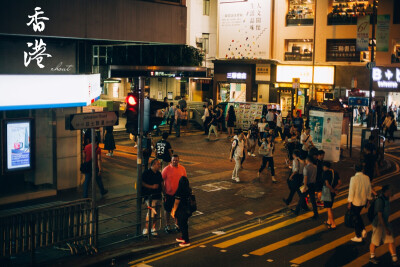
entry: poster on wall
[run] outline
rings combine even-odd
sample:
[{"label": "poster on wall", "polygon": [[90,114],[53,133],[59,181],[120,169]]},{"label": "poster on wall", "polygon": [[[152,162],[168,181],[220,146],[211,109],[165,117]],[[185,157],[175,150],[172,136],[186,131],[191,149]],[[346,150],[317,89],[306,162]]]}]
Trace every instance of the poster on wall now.
[{"label": "poster on wall", "polygon": [[376,47],[377,51],[383,52],[387,52],[389,51],[389,47],[390,19],[390,15],[378,15],[377,17],[377,21],[376,42]]},{"label": "poster on wall", "polygon": [[7,171],[12,171],[16,170],[29,169],[32,167],[31,164],[31,120],[15,120],[11,121],[5,121],[6,133],[6,165]]},{"label": "poster on wall", "polygon": [[[239,103],[229,102],[226,108],[225,112],[227,113],[229,109],[230,106],[234,106],[235,113],[236,117],[236,121],[235,128],[239,129],[246,130],[250,127],[251,123],[256,119],[260,120],[262,117],[262,115],[264,104],[252,103],[253,104],[247,103]],[[267,105],[271,108],[275,108],[279,109],[279,105]]]},{"label": "poster on wall", "polygon": [[314,145],[319,149],[325,150],[325,159],[329,161],[337,162],[340,158],[340,149],[342,130],[343,113],[331,112],[320,111],[310,110],[310,122],[309,124]]},{"label": "poster on wall", "polygon": [[357,32],[356,47],[356,51],[368,51],[369,43],[369,30],[370,20],[370,16],[366,15],[368,16],[361,16],[357,18]]},{"label": "poster on wall", "polygon": [[259,0],[235,1],[219,0],[218,35],[219,50],[218,51],[218,57],[228,59],[266,59],[270,58],[269,48],[271,11],[271,0]]}]

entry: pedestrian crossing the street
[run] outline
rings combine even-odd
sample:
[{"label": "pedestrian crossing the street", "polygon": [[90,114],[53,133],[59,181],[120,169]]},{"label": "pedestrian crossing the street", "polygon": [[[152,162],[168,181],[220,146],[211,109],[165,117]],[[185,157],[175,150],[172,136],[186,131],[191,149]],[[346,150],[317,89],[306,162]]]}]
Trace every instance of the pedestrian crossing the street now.
[{"label": "pedestrian crossing the street", "polygon": [[[190,266],[203,266],[207,262],[212,262],[221,267],[228,258],[231,266],[245,265],[252,266],[264,265],[275,266],[321,266],[363,266],[368,263],[370,257],[368,248],[371,238],[370,233],[363,243],[353,243],[350,239],[355,236],[354,229],[344,227],[344,215],[347,208],[347,192],[343,192],[334,204],[333,209],[336,216],[335,222],[337,226],[337,230],[330,230],[321,222],[326,216],[326,209],[319,210],[321,221],[314,221],[310,220],[313,215],[311,211],[295,217],[289,216],[285,214],[275,215],[259,223],[255,222],[225,231],[224,235],[207,237],[198,241],[192,242],[192,246],[182,249],[175,247],[167,251],[152,255],[142,259],[130,262],[130,266],[138,266],[144,263],[150,266],[166,266],[170,263],[176,262],[175,266],[187,266],[190,262]],[[396,222],[400,225],[400,197],[400,193],[396,193],[390,198],[392,213],[389,219],[392,223]],[[372,227],[366,217],[367,209],[363,209],[361,213],[368,233],[372,232]],[[376,249],[376,256],[381,257],[389,252],[387,246],[382,246]],[[381,177],[380,181],[393,176],[393,174]],[[345,253],[347,249],[350,253],[342,258],[340,253]],[[379,191],[381,186],[374,186],[374,191]],[[395,237],[397,244],[400,240],[400,236]]]}]

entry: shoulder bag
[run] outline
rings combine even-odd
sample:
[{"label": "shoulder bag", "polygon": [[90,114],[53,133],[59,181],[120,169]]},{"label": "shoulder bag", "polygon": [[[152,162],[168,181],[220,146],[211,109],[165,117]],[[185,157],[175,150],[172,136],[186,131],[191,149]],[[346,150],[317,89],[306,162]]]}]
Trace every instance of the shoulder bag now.
[{"label": "shoulder bag", "polygon": [[[322,190],[321,200],[325,202],[331,202],[332,200],[331,192],[329,188],[328,188],[325,183],[325,185],[323,185]],[[334,172],[332,169],[332,180],[330,184],[332,185],[330,186],[332,186],[334,178]]]},{"label": "shoulder bag", "polygon": [[266,149],[264,148],[264,144],[262,144],[259,149],[258,153],[260,154],[258,155],[263,155],[263,156],[268,154],[269,149],[268,148]]}]

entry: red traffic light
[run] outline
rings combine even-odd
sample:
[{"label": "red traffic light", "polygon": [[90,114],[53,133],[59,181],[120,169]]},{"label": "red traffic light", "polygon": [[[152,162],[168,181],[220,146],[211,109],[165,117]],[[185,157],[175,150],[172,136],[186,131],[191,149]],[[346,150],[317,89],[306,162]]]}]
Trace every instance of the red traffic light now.
[{"label": "red traffic light", "polygon": [[133,106],[137,104],[135,97],[131,95],[128,95],[126,99],[126,101],[129,105]]}]

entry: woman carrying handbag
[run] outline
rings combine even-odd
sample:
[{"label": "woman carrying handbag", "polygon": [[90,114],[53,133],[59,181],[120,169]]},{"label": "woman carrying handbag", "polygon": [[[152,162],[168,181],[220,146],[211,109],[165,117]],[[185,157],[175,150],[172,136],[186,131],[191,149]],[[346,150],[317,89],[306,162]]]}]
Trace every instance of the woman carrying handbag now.
[{"label": "woman carrying handbag", "polygon": [[328,218],[324,223],[328,226],[329,229],[336,229],[336,225],[334,219],[332,209],[334,198],[338,192],[338,188],[340,187],[341,183],[338,173],[333,170],[330,163],[325,161],[323,164],[323,179],[325,184],[322,189],[322,194],[321,199],[324,203],[324,207],[327,208]]}]

